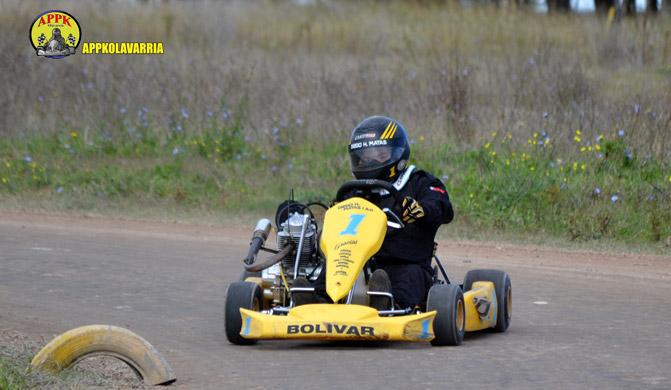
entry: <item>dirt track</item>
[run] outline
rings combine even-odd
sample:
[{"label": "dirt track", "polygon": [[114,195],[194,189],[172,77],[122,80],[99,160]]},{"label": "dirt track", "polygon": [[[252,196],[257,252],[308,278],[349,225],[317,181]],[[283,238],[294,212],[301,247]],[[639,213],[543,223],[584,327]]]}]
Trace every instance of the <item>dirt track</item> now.
[{"label": "dirt track", "polygon": [[671,319],[671,256],[608,255],[493,244],[442,242],[439,253],[453,279],[461,280],[467,269],[487,267],[505,269],[512,277],[514,299],[513,321],[508,334],[468,334],[463,346],[440,348],[414,343],[348,344],[313,342],[260,342],[257,346],[241,347],[228,344],[223,333],[222,313],[226,287],[240,275],[240,257],[244,254],[250,232],[246,229],[5,213],[0,213],[0,330],[18,330],[33,337],[47,337],[84,324],[103,323],[127,327],[149,340],[167,357],[178,375],[178,387],[189,388],[472,388],[588,388],[592,389],[671,388],[671,336],[668,330]]}]

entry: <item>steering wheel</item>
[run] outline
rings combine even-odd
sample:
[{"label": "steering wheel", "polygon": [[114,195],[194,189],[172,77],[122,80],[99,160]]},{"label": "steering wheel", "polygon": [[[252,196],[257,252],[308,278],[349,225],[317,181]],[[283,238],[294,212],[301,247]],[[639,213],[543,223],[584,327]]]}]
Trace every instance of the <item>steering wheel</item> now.
[{"label": "steering wheel", "polygon": [[[340,202],[354,196],[360,196],[365,198],[374,194],[374,190],[386,190],[394,199],[393,209],[397,208],[401,203],[403,199],[396,188],[391,183],[381,180],[368,179],[366,180],[355,180],[344,183],[338,190],[335,201]],[[388,219],[387,226],[394,230],[388,230],[388,235],[399,231],[405,227],[401,219],[389,208],[383,208],[382,211],[387,215]],[[394,221],[389,221],[390,218]]]}]

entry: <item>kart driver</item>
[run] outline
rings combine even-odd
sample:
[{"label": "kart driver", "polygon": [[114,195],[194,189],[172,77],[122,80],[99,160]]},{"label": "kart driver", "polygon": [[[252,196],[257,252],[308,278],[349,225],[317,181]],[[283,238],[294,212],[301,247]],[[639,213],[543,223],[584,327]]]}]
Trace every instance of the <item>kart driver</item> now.
[{"label": "kart driver", "polygon": [[[376,199],[369,199],[382,208],[391,208],[406,226],[395,234],[387,236],[381,248],[371,261],[374,271],[369,279],[368,291],[389,292],[393,294],[395,306],[402,309],[420,306],[425,302],[433,280],[433,271],[431,264],[434,248],[434,240],[439,227],[452,221],[454,212],[445,186],[440,180],[429,173],[418,169],[413,165],[408,165],[410,154],[410,146],[406,132],[402,125],[391,118],[380,116],[374,116],[365,119],[353,129],[349,146],[352,172],[356,179],[375,179],[388,181],[398,190],[402,203],[394,208],[395,199],[388,194],[382,194]],[[391,307],[388,296],[374,296],[369,297],[371,306],[379,310],[387,310]],[[318,295],[324,295],[323,276],[327,273],[322,272],[315,285],[315,290]]]}]

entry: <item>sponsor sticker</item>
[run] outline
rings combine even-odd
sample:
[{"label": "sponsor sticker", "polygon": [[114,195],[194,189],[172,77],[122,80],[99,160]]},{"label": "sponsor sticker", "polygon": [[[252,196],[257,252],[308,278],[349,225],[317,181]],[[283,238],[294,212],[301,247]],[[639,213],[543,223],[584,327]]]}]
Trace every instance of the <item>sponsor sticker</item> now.
[{"label": "sponsor sticker", "polygon": [[314,324],[292,325],[287,325],[287,334],[340,334],[354,336],[375,336],[375,331],[374,327],[342,324],[323,323],[321,324]]}]

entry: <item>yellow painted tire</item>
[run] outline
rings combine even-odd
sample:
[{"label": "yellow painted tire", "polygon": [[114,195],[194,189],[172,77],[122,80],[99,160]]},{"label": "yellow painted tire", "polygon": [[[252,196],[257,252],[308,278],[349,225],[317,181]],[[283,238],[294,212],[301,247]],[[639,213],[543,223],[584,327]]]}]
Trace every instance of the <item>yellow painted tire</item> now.
[{"label": "yellow painted tire", "polygon": [[126,329],[109,325],[89,325],[70,330],[58,336],[43,348],[32,360],[31,366],[37,368],[46,370],[54,373],[67,368],[87,357],[104,355],[117,358],[129,365],[138,376],[151,385],[166,385],[175,381],[176,377],[171,367],[159,352],[148,342],[138,335]]}]

